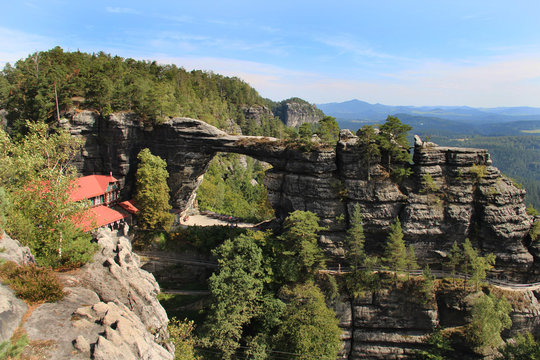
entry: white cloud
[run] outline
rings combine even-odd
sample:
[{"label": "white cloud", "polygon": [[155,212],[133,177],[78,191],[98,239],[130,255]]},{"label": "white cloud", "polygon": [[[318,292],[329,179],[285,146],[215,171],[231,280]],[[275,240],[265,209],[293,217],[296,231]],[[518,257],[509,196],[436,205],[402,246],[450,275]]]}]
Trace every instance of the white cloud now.
[{"label": "white cloud", "polygon": [[321,36],[316,38],[315,40],[325,45],[335,48],[342,54],[349,53],[361,58],[366,58],[399,61],[413,61],[408,58],[374,50],[373,47],[354,38],[353,36],[345,34],[330,36]]},{"label": "white cloud", "polygon": [[113,7],[107,6],[105,9],[106,11],[110,13],[123,14],[136,14],[134,15],[140,14],[140,12],[134,9],[130,8],[117,7]]},{"label": "white cloud", "polygon": [[436,62],[427,62],[422,65],[396,73],[387,75],[385,79],[373,80],[335,78],[311,72],[292,70],[268,64],[231,59],[213,58],[160,58],[161,63],[174,63],[189,70],[194,69],[210,70],[228,76],[237,76],[249,83],[263,95],[277,101],[294,96],[299,96],[311,102],[320,103],[335,101],[343,101],[356,98],[373,103],[377,102],[392,105],[466,105],[480,107],[507,106],[540,106],[540,54],[531,56],[503,59],[493,59],[480,62],[463,62],[459,64]]}]

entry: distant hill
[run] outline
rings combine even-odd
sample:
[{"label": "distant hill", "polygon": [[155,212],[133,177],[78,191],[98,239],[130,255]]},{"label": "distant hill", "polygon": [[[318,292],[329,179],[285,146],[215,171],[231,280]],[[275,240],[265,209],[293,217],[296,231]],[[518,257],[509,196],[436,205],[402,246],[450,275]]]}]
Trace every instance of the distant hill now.
[{"label": "distant hill", "polygon": [[540,121],[540,108],[525,107],[474,108],[466,106],[424,106],[420,107],[410,106],[392,106],[380,104],[372,104],[358,100],[351,100],[346,102],[336,103],[317,104],[317,107],[323,111],[328,115],[344,120],[354,120],[364,122],[382,122],[388,115],[405,114],[428,117],[434,117],[442,119],[463,122],[474,122],[475,124],[498,123],[521,121]]}]

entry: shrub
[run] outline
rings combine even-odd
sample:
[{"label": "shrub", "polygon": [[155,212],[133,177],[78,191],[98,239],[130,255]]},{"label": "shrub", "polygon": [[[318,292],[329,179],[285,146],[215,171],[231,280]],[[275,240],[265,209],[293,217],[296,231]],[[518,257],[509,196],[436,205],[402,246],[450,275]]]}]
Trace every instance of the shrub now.
[{"label": "shrub", "polygon": [[38,267],[32,264],[20,266],[13,262],[6,262],[0,266],[0,279],[6,284],[10,286],[18,297],[30,303],[49,302],[54,302],[60,300],[64,297],[63,286],[58,279],[52,270],[45,268]]},{"label": "shrub", "polygon": [[28,343],[28,338],[26,334],[24,334],[17,339],[17,340],[13,342],[8,340],[0,343],[0,359],[17,359],[24,349]]},{"label": "shrub", "polygon": [[430,174],[424,174],[422,177],[422,188],[421,193],[429,193],[436,192],[440,190],[440,188],[435,182],[433,178]]},{"label": "shrub", "polygon": [[477,164],[470,166],[470,173],[472,174],[476,181],[478,181],[483,178],[487,175],[487,169],[485,165],[475,165]]},{"label": "shrub", "polygon": [[193,360],[200,359],[195,354],[194,348],[195,344],[195,340],[193,336],[194,327],[194,322],[186,319],[183,322],[173,317],[168,324],[168,329],[171,341],[175,347],[175,360]]}]

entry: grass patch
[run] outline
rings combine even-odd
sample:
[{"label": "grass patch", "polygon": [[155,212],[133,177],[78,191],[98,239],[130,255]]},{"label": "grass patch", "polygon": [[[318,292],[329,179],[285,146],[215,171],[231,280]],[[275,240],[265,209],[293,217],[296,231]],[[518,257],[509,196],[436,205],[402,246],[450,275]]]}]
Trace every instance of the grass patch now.
[{"label": "grass patch", "polygon": [[0,266],[0,280],[14,290],[16,296],[30,303],[49,302],[55,302],[61,300],[64,296],[63,287],[56,275],[51,269],[38,267],[32,264],[20,266],[13,262],[6,262]]},{"label": "grass patch", "polygon": [[[498,298],[504,296],[513,309],[518,311],[522,311],[530,308],[531,302],[527,297],[525,292],[508,290],[492,286],[487,287],[488,292],[494,295]],[[486,289],[486,287],[483,288]]]},{"label": "grass patch", "polygon": [[535,129],[533,130],[521,130],[519,131],[523,133],[534,134],[540,134],[540,129]]}]

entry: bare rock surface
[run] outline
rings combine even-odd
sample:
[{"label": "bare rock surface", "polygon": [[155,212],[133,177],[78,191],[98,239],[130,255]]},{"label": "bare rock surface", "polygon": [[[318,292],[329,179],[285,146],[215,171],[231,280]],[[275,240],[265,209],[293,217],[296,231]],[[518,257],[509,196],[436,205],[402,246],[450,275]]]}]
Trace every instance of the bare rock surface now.
[{"label": "bare rock surface", "polygon": [[[168,344],[167,315],[155,297],[159,291],[159,287],[153,276],[140,268],[138,256],[131,252],[131,245],[128,239],[105,229],[98,231],[98,242],[101,249],[94,257],[94,261],[75,271],[60,274],[66,296],[60,301],[53,303],[46,303],[36,306],[22,325],[31,342],[48,345],[40,350],[40,358],[55,359],[130,359],[161,360],[174,358],[174,349]],[[28,309],[24,302],[15,298],[7,287],[0,285],[0,342],[10,338]],[[3,256],[13,258],[12,254],[16,254],[23,262],[26,254],[24,249],[18,250],[13,246]],[[32,358],[37,350],[30,346],[24,350],[23,355]],[[5,235],[2,244],[6,244]]]},{"label": "bare rock surface", "polygon": [[24,315],[27,311],[28,307],[25,302],[17,298],[8,286],[0,284],[0,343],[1,343],[10,339],[13,333],[19,325]]},{"label": "bare rock surface", "polygon": [[34,259],[29,248],[26,246],[22,246],[20,242],[16,240],[12,239],[5,233],[0,234],[0,259],[7,261],[12,261],[18,264],[24,264],[33,263]]},{"label": "bare rock surface", "polygon": [[[21,321],[28,308],[25,302],[17,298],[11,289],[7,286],[0,283],[0,343],[10,339],[13,333]],[[33,260],[33,258],[28,247],[22,247],[20,243],[16,240],[11,239],[6,233],[0,234],[0,259],[3,261],[12,261],[22,265]]]}]

